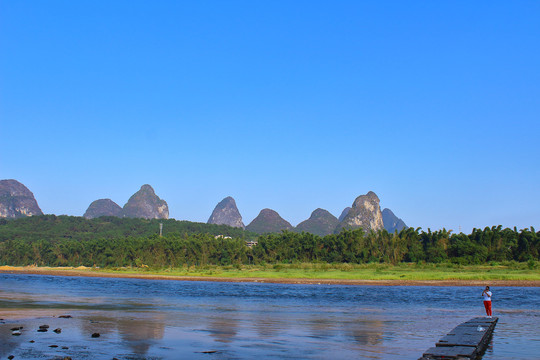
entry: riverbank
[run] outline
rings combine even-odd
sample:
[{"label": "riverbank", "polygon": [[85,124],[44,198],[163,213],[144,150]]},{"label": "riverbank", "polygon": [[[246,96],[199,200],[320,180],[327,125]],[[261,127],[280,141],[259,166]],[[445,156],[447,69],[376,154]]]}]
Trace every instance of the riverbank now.
[{"label": "riverbank", "polygon": [[387,286],[481,286],[487,285],[496,286],[540,287],[540,273],[535,269],[512,269],[508,267],[483,265],[458,267],[408,264],[394,265],[372,264],[364,266],[352,266],[348,264],[319,266],[312,264],[304,264],[304,266],[286,265],[262,266],[248,266],[240,268],[226,267],[214,267],[153,270],[145,268],[120,268],[106,269],[83,267],[48,267],[26,266],[22,267],[0,266],[0,273],[29,274],[61,276],[75,276],[113,278],[129,278],[159,280],[238,282],[281,283],[292,284],[372,285]]}]

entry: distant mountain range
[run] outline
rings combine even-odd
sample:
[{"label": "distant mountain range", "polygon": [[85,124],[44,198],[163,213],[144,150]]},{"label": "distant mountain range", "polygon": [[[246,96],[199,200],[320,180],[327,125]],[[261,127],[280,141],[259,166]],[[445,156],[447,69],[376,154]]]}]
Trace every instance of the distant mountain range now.
[{"label": "distant mountain range", "polygon": [[[326,210],[320,208],[313,211],[309,219],[303,221],[294,227],[274,210],[270,209],[263,209],[251,223],[245,226],[235,201],[231,196],[227,197],[217,204],[208,221],[209,224],[226,225],[240,228],[260,234],[278,232],[285,230],[312,233],[321,236],[337,233],[344,229],[351,229],[362,228],[366,231],[384,229],[390,232],[399,231],[407,227],[403,220],[399,218],[388,208],[381,211],[378,196],[371,191],[366,194],[358,196],[354,201],[351,207],[346,207],[338,219]],[[125,217],[151,219],[169,219],[169,210],[166,201],[159,198],[152,187],[146,184],[141,187],[128,201],[123,208],[110,199],[100,199],[91,203],[83,216],[89,219],[105,216]],[[30,190],[16,180],[0,180],[0,218],[16,218],[43,214]]]},{"label": "distant mountain range", "polygon": [[[362,195],[356,198],[351,207],[346,207],[338,219],[328,211],[320,208],[313,211],[309,219],[303,221],[294,227],[274,210],[270,209],[263,209],[255,219],[244,229],[261,234],[266,233],[279,232],[285,230],[301,232],[307,232],[322,236],[337,233],[344,229],[351,229],[362,228],[366,231],[372,230],[376,231],[383,228],[390,232],[398,231],[407,227],[403,221],[395,216],[390,209],[380,210],[379,199],[375,193],[370,191],[366,195]],[[213,211],[208,223],[215,224],[224,224],[236,227],[243,227],[242,218],[233,198],[229,196],[221,201]]]},{"label": "distant mountain range", "polygon": [[105,216],[127,217],[132,218],[159,219],[168,219],[169,215],[168,206],[166,201],[160,199],[155,193],[153,188],[146,184],[141,187],[139,191],[132,195],[126,204],[122,208],[110,199],[100,199],[92,202],[83,216],[89,219]]}]

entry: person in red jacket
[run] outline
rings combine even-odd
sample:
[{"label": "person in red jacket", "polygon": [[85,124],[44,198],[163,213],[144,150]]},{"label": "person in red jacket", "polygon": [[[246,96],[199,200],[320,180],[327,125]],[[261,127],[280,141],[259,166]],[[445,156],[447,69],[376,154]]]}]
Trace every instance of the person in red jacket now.
[{"label": "person in red jacket", "polygon": [[486,312],[488,318],[492,318],[492,303],[491,301],[492,293],[490,290],[489,286],[486,286],[485,290],[483,291],[482,295],[484,298],[484,305]]}]

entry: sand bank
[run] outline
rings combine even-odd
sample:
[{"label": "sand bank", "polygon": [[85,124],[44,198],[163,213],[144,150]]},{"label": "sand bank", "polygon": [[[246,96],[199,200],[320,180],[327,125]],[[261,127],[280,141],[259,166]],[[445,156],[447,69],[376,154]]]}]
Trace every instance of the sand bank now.
[{"label": "sand bank", "polygon": [[319,284],[342,285],[366,285],[389,286],[484,286],[487,284],[494,286],[535,287],[540,287],[540,281],[532,280],[404,280],[400,280],[340,279],[275,278],[245,277],[196,276],[162,275],[136,273],[138,274],[110,272],[83,267],[73,268],[69,267],[63,268],[36,267],[34,266],[17,267],[9,266],[0,266],[0,273],[25,274],[31,274],[57,276],[76,276],[110,278],[128,278],[158,280],[199,281],[230,282],[282,283],[285,284]]}]

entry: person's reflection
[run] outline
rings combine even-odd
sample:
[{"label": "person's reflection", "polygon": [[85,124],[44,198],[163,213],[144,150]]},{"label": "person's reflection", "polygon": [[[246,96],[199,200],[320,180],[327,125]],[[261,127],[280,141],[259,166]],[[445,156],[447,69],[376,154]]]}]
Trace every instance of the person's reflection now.
[{"label": "person's reflection", "polygon": [[156,316],[146,319],[120,319],[117,325],[119,333],[122,339],[132,350],[135,354],[142,355],[146,354],[151,346],[154,342],[154,340],[159,340],[163,338],[165,325],[164,326],[165,319],[161,316]]}]

